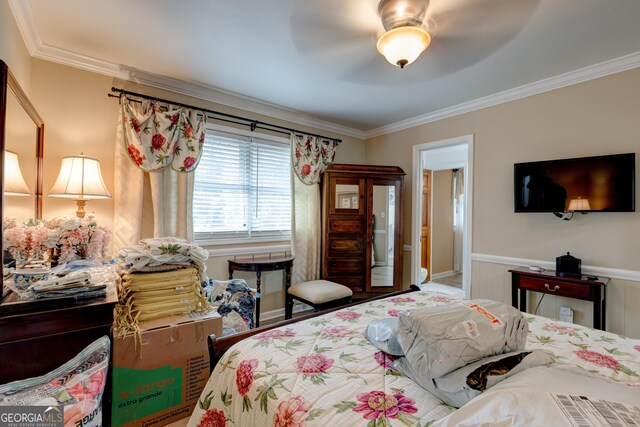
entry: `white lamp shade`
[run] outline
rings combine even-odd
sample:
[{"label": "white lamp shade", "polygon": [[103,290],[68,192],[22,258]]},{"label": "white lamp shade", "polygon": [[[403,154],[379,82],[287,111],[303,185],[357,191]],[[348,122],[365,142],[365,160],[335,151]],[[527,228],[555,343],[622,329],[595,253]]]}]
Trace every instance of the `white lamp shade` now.
[{"label": "white lamp shade", "polygon": [[410,26],[403,26],[392,29],[381,36],[377,43],[377,49],[391,64],[402,67],[415,61],[424,50],[429,46],[431,39],[429,33],[420,27]]},{"label": "white lamp shade", "polygon": [[579,198],[577,199],[571,199],[568,209],[568,211],[586,211],[591,210],[590,205],[588,199],[585,199]]},{"label": "white lamp shade", "polygon": [[15,152],[5,151],[4,156],[4,195],[17,196],[25,196],[32,195],[24,179],[20,168],[17,154]]},{"label": "white lamp shade", "polygon": [[106,188],[101,174],[100,163],[98,160],[82,156],[73,156],[63,158],[60,170],[59,175],[49,195],[56,197],[80,198],[89,199],[105,199],[111,197]]}]

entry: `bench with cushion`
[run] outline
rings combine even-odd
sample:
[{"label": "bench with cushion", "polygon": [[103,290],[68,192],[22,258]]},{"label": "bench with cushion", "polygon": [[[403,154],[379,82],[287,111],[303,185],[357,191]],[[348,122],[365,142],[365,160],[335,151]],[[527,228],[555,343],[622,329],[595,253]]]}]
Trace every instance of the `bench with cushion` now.
[{"label": "bench with cushion", "polygon": [[287,289],[285,309],[285,319],[291,319],[293,310],[294,299],[302,302],[312,307],[315,312],[331,308],[350,303],[353,294],[351,289],[347,287],[337,283],[325,280],[315,280],[292,285]]}]

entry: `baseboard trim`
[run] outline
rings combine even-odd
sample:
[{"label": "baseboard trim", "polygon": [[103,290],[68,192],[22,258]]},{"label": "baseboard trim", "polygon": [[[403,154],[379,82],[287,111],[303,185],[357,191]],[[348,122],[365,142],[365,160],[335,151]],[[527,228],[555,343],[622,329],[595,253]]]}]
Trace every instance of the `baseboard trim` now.
[{"label": "baseboard trim", "polygon": [[[546,269],[555,270],[555,262],[540,260],[501,256],[488,254],[471,253],[471,261],[483,262],[503,265],[528,267],[533,265],[542,267]],[[640,282],[640,271],[623,269],[617,269],[598,266],[582,265],[583,274],[592,274],[617,279]]]},{"label": "baseboard trim", "polygon": [[[285,312],[284,308],[277,309],[265,312],[260,314],[260,320],[268,320],[280,317],[284,318]],[[296,314],[301,312],[312,311],[311,307],[301,303],[296,302],[293,309],[293,313]]]},{"label": "baseboard trim", "polygon": [[455,274],[455,272],[454,270],[451,270],[447,271],[438,273],[434,273],[431,275],[431,279],[432,281],[435,280],[445,277],[450,276]]}]

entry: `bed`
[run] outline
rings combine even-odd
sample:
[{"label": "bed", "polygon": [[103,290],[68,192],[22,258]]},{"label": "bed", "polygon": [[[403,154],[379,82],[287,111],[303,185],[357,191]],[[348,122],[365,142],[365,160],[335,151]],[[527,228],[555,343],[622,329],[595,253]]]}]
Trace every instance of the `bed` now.
[{"label": "bed", "polygon": [[[221,356],[189,421],[189,426],[320,426],[427,426],[455,411],[412,381],[392,368],[393,358],[379,351],[367,341],[362,332],[371,320],[397,315],[400,310],[444,304],[454,301],[455,297],[433,292],[415,291],[355,305],[283,326],[259,332],[235,344]],[[529,314],[524,314],[530,326],[527,349],[546,349],[554,352],[560,364],[575,366],[594,375],[608,378],[630,387],[638,387],[640,397],[640,341],[605,332]]]}]

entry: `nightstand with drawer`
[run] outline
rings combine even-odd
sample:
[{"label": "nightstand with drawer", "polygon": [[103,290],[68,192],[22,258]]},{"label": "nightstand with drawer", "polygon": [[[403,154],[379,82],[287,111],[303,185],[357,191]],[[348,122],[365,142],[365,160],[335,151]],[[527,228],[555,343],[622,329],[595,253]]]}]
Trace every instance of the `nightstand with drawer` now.
[{"label": "nightstand with drawer", "polygon": [[524,312],[527,310],[527,291],[531,291],[560,296],[593,302],[593,328],[605,330],[606,324],[606,285],[610,279],[603,277],[597,277],[592,280],[586,276],[576,277],[567,277],[557,276],[554,271],[535,272],[525,268],[508,270],[512,275],[512,305]]}]

